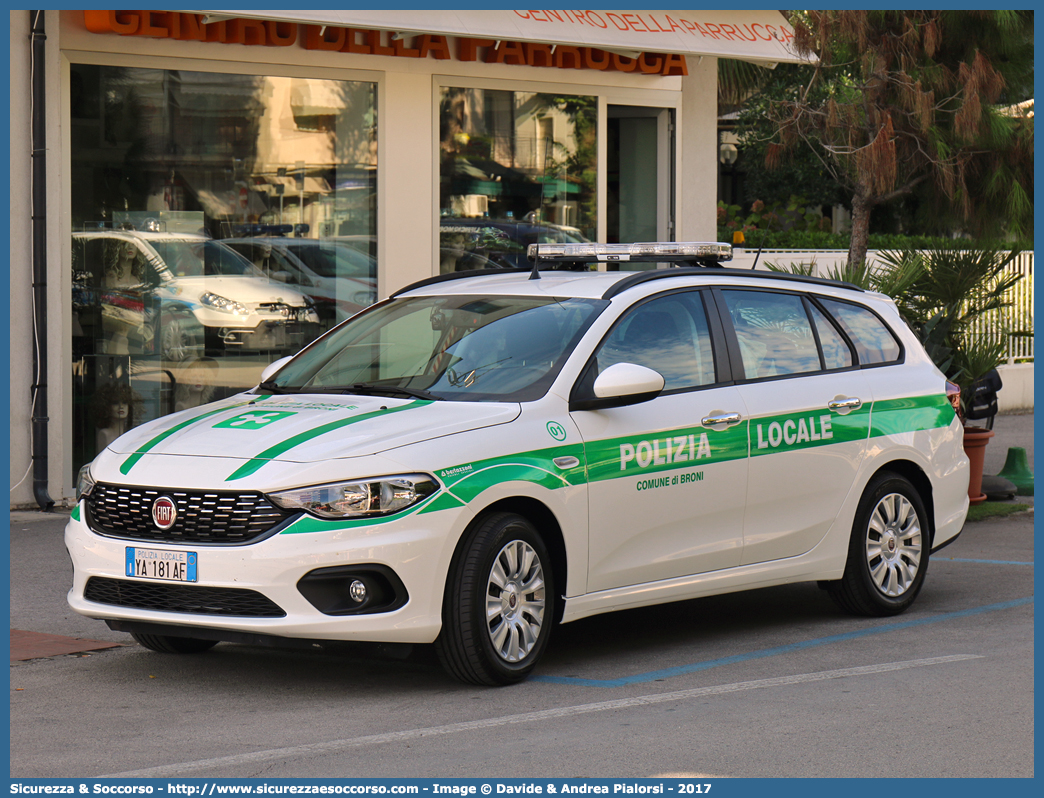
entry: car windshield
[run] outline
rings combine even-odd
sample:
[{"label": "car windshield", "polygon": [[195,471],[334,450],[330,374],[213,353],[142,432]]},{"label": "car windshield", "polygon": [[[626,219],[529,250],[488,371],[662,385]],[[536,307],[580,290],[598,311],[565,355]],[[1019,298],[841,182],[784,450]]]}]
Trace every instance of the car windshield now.
[{"label": "car windshield", "polygon": [[443,296],[404,298],[372,307],[307,348],[260,388],[277,393],[380,393],[462,401],[532,401],[544,395],[577,342],[608,302],[603,300],[520,297]]},{"label": "car windshield", "polygon": [[340,277],[373,278],[376,272],[376,262],[370,257],[351,248],[325,243],[296,244],[291,242],[284,245],[314,272],[323,277]]},{"label": "car windshield", "polygon": [[214,241],[202,239],[162,239],[149,242],[155,249],[173,275],[179,277],[206,276],[242,276],[265,279],[265,274],[244,257],[224,245]]}]

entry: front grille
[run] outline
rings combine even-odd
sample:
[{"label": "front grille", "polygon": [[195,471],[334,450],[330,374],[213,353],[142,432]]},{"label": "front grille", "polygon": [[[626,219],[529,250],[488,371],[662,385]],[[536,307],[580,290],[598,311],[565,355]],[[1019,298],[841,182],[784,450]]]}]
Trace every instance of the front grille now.
[{"label": "front grille", "polygon": [[148,610],[218,616],[255,617],[285,617],[286,613],[277,605],[260,593],[248,589],[208,587],[189,585],[130,581],[99,577],[90,577],[86,583],[84,594],[86,600],[98,603]]},{"label": "front grille", "polygon": [[[87,521],[92,529],[100,534],[129,539],[171,543],[230,545],[248,543],[262,538],[293,514],[276,507],[259,493],[207,492],[111,485],[97,483],[87,498]],[[152,504],[160,496],[171,497],[177,508],[176,521],[170,529],[160,530],[152,521]]]}]

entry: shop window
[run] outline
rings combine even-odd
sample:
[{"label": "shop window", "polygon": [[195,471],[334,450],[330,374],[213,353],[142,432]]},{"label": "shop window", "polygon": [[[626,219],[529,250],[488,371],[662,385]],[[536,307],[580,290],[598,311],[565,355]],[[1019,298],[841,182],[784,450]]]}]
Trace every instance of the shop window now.
[{"label": "shop window", "polygon": [[338,322],[375,301],[377,276],[376,225],[376,87],[375,83],[82,65],[72,65],[71,129],[72,293],[74,383],[73,474],[121,433],[145,421],[231,395],[255,385],[265,365],[295,351]]},{"label": "shop window", "polygon": [[596,234],[597,97],[444,87],[440,97],[440,269],[442,273],[467,269],[527,267],[526,248],[530,243],[594,241]]}]

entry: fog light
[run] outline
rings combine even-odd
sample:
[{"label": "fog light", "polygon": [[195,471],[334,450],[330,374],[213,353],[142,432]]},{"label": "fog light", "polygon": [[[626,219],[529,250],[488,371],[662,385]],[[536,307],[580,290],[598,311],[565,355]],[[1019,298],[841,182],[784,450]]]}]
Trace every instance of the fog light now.
[{"label": "fog light", "polygon": [[353,615],[391,612],[404,606],[409,600],[408,592],[402,582],[392,569],[384,565],[370,564],[357,564],[326,567],[313,570],[300,579],[297,585],[299,592],[320,612],[327,615]]},{"label": "fog light", "polygon": [[365,601],[367,597],[367,589],[365,583],[357,579],[351,583],[349,590],[349,594],[354,601],[361,603]]}]

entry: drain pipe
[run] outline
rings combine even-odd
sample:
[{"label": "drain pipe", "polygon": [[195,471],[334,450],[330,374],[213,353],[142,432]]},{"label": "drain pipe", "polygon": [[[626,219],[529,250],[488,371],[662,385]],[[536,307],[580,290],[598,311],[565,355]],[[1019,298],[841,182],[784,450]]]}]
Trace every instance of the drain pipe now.
[{"label": "drain pipe", "polygon": [[48,370],[47,323],[46,180],[45,47],[44,10],[30,11],[32,126],[32,157],[31,164],[33,276],[33,357],[36,382],[33,386],[32,429],[33,488],[36,501],[42,510],[49,513],[55,504],[48,494],[48,414],[47,379]]}]

